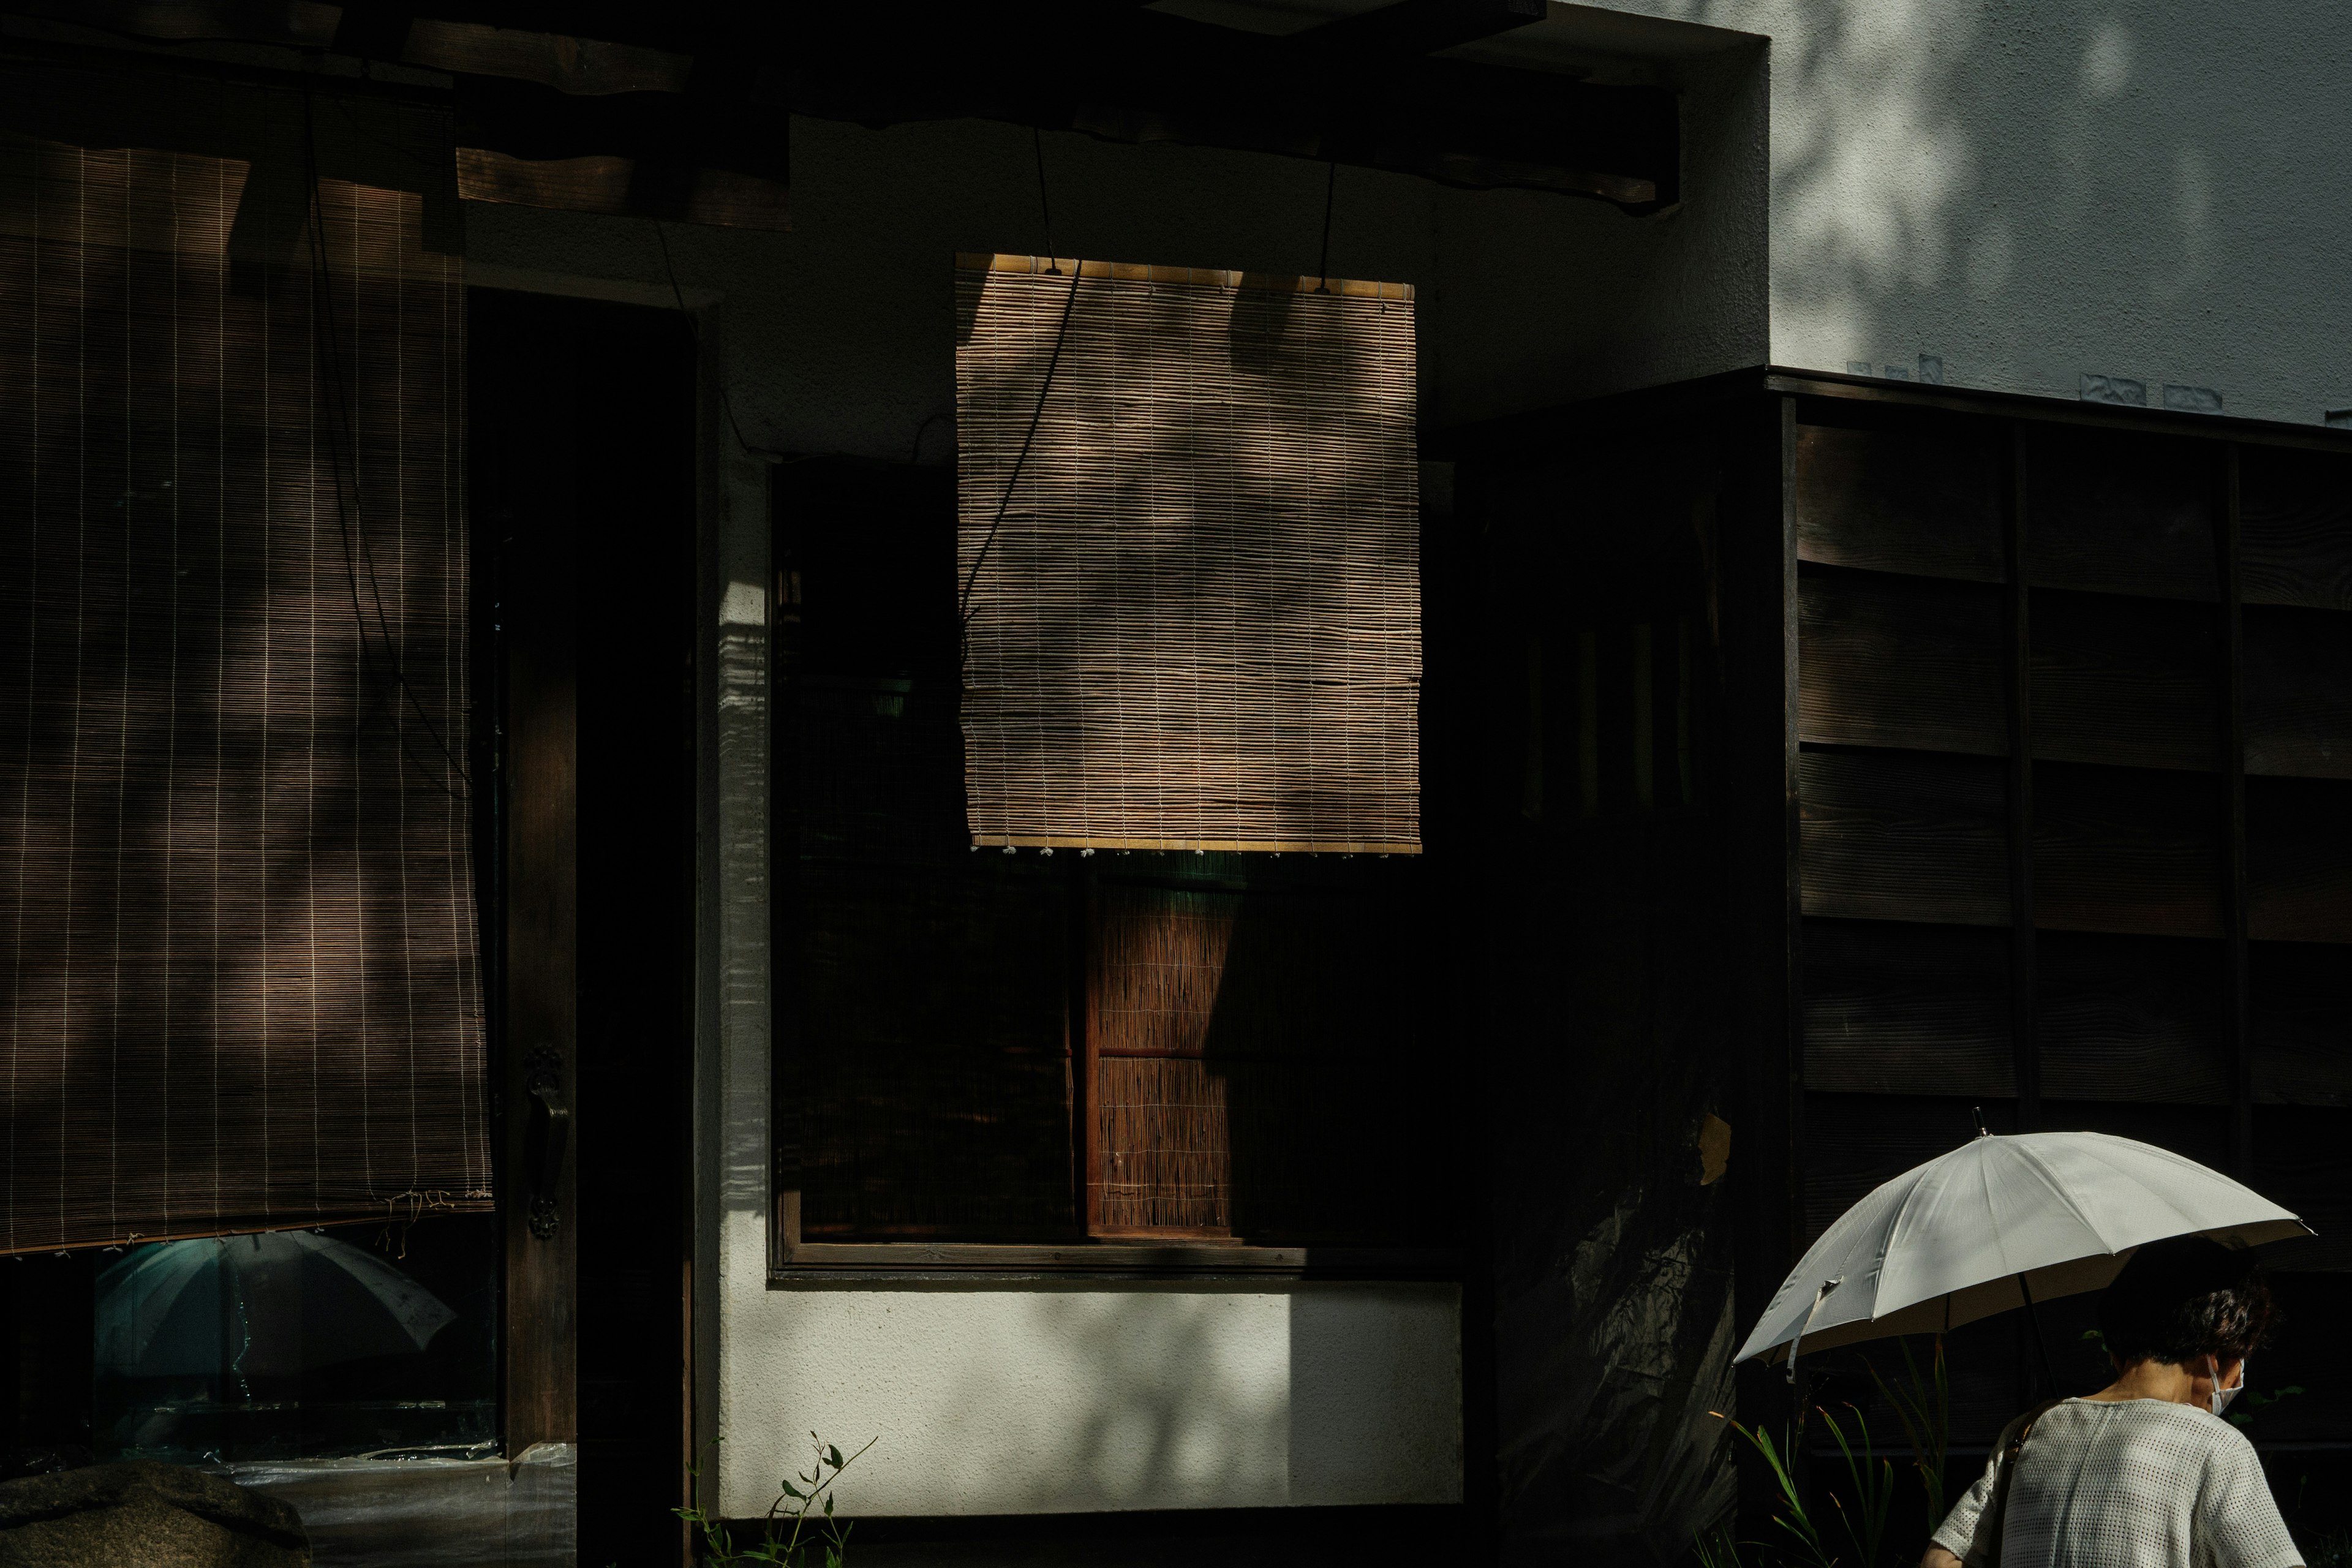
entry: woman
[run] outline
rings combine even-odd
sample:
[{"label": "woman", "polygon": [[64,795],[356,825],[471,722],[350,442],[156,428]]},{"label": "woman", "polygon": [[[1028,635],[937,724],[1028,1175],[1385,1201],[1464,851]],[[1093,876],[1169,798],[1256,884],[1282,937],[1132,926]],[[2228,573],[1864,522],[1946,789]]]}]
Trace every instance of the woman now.
[{"label": "woman", "polygon": [[2244,1385],[2246,1358],[2276,1319],[2271,1294],[2250,1254],[2189,1237],[2141,1247],[2105,1293],[2100,1303],[2101,1330],[2118,1376],[2100,1393],[2056,1402],[2011,1425],[1980,1479],[1935,1532],[1923,1568],[2297,1568],[2301,1563],[2249,1441],[2220,1414]]}]

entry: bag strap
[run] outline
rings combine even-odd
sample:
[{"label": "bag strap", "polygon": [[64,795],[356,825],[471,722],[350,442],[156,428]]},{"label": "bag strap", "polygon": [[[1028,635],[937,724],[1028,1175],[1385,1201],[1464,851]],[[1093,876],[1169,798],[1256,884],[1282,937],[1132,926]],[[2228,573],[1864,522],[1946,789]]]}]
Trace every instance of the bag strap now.
[{"label": "bag strap", "polygon": [[2002,1458],[1997,1470],[1993,1492],[1977,1534],[1986,1544],[1981,1558],[1973,1559],[1969,1568],[2000,1568],[2002,1542],[2009,1497],[2020,1454],[2029,1434],[2041,1416],[2064,1400],[2053,1397],[2011,1421],[1997,1441],[1996,1450]]}]

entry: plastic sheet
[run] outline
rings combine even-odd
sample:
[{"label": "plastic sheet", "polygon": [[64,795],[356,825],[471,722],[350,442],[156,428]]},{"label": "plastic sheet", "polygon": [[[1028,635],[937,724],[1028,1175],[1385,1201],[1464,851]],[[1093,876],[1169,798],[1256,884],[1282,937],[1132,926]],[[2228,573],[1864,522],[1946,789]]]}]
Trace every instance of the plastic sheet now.
[{"label": "plastic sheet", "polygon": [[535,1444],[516,1459],[313,1460],[241,1464],[223,1468],[229,1479],[287,1501],[298,1510],[312,1542],[312,1568],[572,1568],[575,1562],[576,1451],[571,1444]]}]

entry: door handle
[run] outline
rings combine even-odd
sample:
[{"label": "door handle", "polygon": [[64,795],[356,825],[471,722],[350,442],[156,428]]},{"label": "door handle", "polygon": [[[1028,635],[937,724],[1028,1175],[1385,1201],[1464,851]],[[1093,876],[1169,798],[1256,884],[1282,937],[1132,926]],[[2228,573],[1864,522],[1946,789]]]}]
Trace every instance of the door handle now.
[{"label": "door handle", "polygon": [[570,1140],[572,1115],[561,1086],[562,1055],[544,1045],[535,1049],[526,1062],[526,1088],[530,1098],[530,1124],[526,1138],[525,1162],[531,1185],[527,1219],[531,1235],[541,1241],[552,1239],[562,1224],[558,1198],[562,1172]]}]

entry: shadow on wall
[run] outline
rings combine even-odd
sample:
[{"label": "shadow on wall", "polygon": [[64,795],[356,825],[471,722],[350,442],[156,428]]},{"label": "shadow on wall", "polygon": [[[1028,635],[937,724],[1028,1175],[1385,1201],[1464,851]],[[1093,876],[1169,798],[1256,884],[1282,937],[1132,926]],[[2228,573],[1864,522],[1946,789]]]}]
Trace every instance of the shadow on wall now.
[{"label": "shadow on wall", "polygon": [[1699,0],[1674,8],[1688,19],[1771,35],[1771,359],[1782,364],[1916,376],[1920,354],[1937,356],[1951,381],[2073,398],[2085,372],[2140,378],[2156,404],[2166,382],[2219,389],[2230,413],[2313,422],[2323,406],[2352,402],[2352,374],[2320,357],[2352,327],[2352,304],[2323,285],[2352,225],[2338,149],[2352,132],[2352,105],[2336,88],[2352,36],[2336,13],[2114,7],[2078,1],[2019,8],[1872,0],[1795,6],[1778,0]]}]

